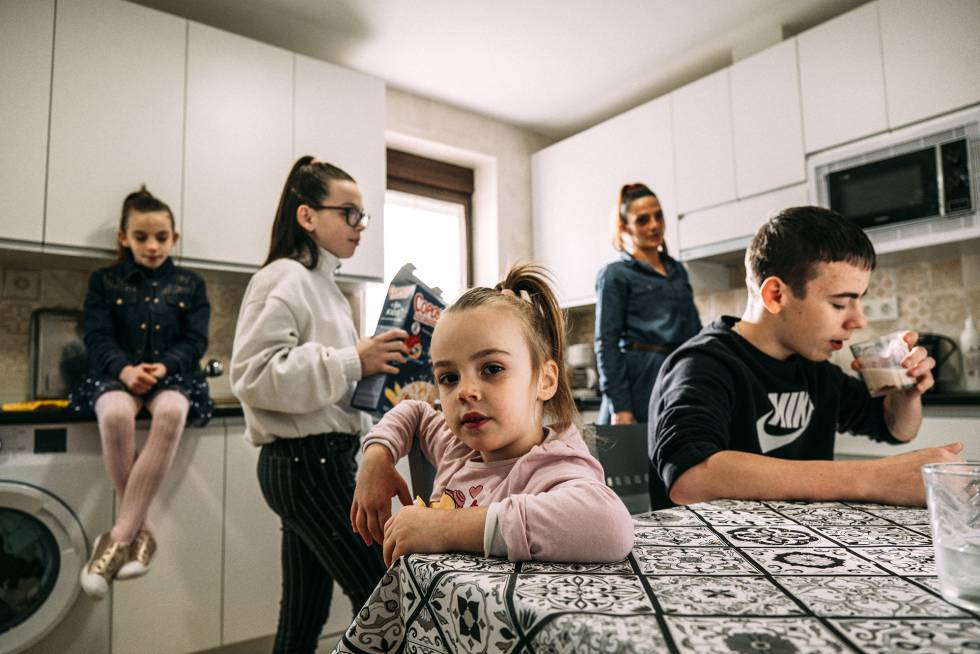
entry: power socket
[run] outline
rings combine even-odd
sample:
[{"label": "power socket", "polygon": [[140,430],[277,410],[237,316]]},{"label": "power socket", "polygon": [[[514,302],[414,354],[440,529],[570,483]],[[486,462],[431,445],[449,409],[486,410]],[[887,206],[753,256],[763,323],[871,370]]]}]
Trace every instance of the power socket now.
[{"label": "power socket", "polygon": [[899,316],[897,296],[889,296],[881,298],[867,299],[862,300],[862,306],[866,319],[870,322],[878,322],[896,320]]}]

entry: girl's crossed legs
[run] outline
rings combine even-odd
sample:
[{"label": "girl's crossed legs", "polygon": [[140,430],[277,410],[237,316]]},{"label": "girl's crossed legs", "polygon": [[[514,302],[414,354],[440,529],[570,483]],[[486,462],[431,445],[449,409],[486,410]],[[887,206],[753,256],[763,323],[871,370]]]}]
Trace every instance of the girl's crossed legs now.
[{"label": "girl's crossed legs", "polygon": [[137,458],[135,451],[135,419],[144,401],[124,391],[108,391],[96,401],[95,408],[103,446],[103,459],[107,472],[120,499],[119,514],[110,536],[113,541],[125,544],[130,543],[141,529],[149,531],[150,527],[147,517],[148,508],[171,464],[183,431],[189,407],[188,399],[178,391],[162,390],[152,395],[146,405],[152,416],[149,434],[145,445]]}]

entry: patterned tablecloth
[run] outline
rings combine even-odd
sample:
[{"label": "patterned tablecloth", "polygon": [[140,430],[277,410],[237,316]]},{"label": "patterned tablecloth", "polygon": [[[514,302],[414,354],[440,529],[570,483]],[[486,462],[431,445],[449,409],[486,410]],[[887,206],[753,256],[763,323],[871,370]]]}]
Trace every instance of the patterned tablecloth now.
[{"label": "patterned tablecloth", "polygon": [[636,542],[627,560],[610,564],[515,563],[466,555],[412,555],[395,562],[334,651],[345,652],[416,652],[421,653],[684,652],[774,654],[801,652],[980,652],[980,615],[945,601],[939,594],[926,510],[866,504],[720,501],[634,516]]}]

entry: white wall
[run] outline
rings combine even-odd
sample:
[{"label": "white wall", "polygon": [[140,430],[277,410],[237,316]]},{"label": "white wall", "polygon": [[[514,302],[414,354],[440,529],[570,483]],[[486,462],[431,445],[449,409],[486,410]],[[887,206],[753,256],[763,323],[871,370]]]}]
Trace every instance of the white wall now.
[{"label": "white wall", "polygon": [[532,236],[530,155],[550,143],[545,137],[468,111],[389,87],[387,91],[387,126],[388,146],[475,169],[475,188],[473,214],[473,237],[474,285],[489,285],[497,282],[510,263],[532,257]]}]

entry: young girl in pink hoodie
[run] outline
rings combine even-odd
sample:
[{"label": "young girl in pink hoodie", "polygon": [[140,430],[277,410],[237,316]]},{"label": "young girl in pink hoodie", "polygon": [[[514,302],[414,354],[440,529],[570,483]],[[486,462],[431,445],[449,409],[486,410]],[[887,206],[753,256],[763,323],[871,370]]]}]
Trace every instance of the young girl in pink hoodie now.
[{"label": "young girl in pink hoodie", "polygon": [[[574,421],[577,417],[564,364],[565,319],[543,269],[529,264],[511,268],[505,280],[493,288],[477,287],[466,292],[444,312],[432,336],[431,357],[442,406],[441,414],[421,401],[402,401],[362,438],[363,456],[351,509],[352,528],[366,541],[383,543],[386,564],[409,553],[469,552],[518,560],[579,561],[597,562],[622,560],[633,546],[633,525],[627,509],[615,493],[605,485],[602,467],[589,451]],[[456,509],[449,511],[411,505],[390,516],[391,497],[398,495],[404,505],[412,503],[405,482],[395,469],[395,461],[407,455],[416,436],[424,454],[437,468],[432,497],[451,496]],[[552,423],[543,427],[546,415]]]}]

